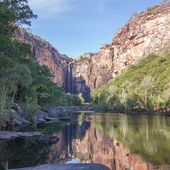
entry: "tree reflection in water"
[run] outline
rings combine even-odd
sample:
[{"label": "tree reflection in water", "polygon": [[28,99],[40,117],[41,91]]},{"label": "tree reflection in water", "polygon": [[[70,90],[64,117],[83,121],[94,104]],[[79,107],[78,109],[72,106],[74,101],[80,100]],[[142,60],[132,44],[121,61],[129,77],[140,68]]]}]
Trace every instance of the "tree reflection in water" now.
[{"label": "tree reflection in water", "polygon": [[[78,160],[81,162],[88,162],[101,163],[113,169],[120,170],[130,169],[137,170],[145,170],[162,169],[160,170],[170,169],[170,148],[170,117],[150,116],[139,115],[137,116],[118,114],[83,114],[74,116],[74,121],[70,124],[63,125],[50,124],[40,127],[39,130],[60,136],[61,140],[56,144],[45,146],[30,141],[27,143],[20,144],[20,150],[14,142],[14,147],[9,151],[10,146],[6,143],[3,145],[8,145],[7,150],[1,148],[0,155],[4,157],[0,160],[9,160],[10,167],[22,167],[26,165],[36,165],[42,163],[64,163],[70,160]],[[30,162],[29,158],[32,157],[34,161]],[[22,155],[26,152],[27,157]]]}]

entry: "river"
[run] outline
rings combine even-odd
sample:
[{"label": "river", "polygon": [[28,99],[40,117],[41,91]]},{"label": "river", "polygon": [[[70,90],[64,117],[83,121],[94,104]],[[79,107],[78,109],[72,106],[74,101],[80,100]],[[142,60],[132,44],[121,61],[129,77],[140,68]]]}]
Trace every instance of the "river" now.
[{"label": "river", "polygon": [[68,162],[97,163],[101,163],[113,170],[170,170],[170,117],[145,115],[131,115],[107,113],[81,113],[79,114],[72,114],[72,119],[71,123],[56,122],[56,123],[42,125],[38,127],[28,127],[21,130],[26,131],[40,131],[49,134],[57,135],[62,139],[57,143],[52,145],[39,143],[32,139],[23,139],[0,142],[0,162],[8,162],[10,168],[15,168],[31,166],[47,163],[64,163]]}]

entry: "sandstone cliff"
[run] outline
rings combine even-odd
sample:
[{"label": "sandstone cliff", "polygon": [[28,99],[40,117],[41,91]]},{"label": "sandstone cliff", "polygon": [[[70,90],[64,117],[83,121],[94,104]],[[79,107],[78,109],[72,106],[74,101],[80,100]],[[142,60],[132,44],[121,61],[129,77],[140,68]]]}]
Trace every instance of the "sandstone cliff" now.
[{"label": "sandstone cliff", "polygon": [[88,88],[92,91],[100,86],[105,83],[130,65],[136,63],[143,58],[151,53],[160,54],[167,52],[170,46],[170,3],[159,6],[153,7],[139,14],[134,15],[124,27],[117,32],[113,39],[111,44],[103,45],[100,50],[97,54],[89,54],[86,56],[73,63],[73,74],[75,86],[75,90],[77,93],[82,92],[84,93],[84,97],[87,90],[84,90]]},{"label": "sandstone cliff", "polygon": [[88,53],[84,55],[79,59],[75,60],[69,58],[65,55],[61,55],[58,51],[47,42],[32,34],[27,32],[23,29],[17,33],[18,40],[31,44],[32,49],[33,53],[36,57],[41,65],[47,65],[54,77],[54,82],[58,84],[62,87],[68,92],[73,93],[83,93],[84,98],[88,99],[90,95],[90,92],[104,84],[130,65],[136,63],[143,58],[152,53],[161,54],[167,52],[170,48],[170,3],[154,7],[153,7],[139,14],[134,15],[124,27],[117,32],[113,39],[111,44],[106,44],[101,47],[98,53]]},{"label": "sandstone cliff", "polygon": [[72,61],[68,56],[60,54],[51,44],[46,41],[41,39],[41,38],[30,33],[24,29],[20,29],[17,33],[17,35],[16,36],[19,41],[24,42],[30,44],[32,49],[33,55],[37,58],[38,62],[42,65],[46,65],[50,70],[54,77],[53,76],[53,81],[65,89],[67,89],[67,67],[68,63]]}]

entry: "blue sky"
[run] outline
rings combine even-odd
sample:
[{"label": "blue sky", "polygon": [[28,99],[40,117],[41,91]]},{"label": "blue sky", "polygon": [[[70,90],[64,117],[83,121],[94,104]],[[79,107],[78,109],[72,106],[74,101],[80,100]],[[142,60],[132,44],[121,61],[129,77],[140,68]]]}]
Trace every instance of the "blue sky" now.
[{"label": "blue sky", "polygon": [[71,57],[75,58],[84,53],[89,52],[97,52],[102,44],[111,43],[113,36],[119,28],[125,25],[134,12],[139,12],[144,10],[149,7],[160,3],[161,0],[28,0],[29,3],[34,12],[39,17],[35,20],[33,20],[31,29],[32,33],[38,35],[44,39],[48,41],[62,53],[66,54]]}]

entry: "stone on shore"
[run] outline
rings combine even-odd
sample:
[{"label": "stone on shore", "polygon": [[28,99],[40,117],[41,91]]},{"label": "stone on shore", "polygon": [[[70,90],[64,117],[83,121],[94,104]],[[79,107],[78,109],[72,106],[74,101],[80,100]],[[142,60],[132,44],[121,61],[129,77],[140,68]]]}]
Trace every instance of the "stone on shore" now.
[{"label": "stone on shore", "polygon": [[36,123],[39,124],[46,122],[46,120],[42,118],[36,118]]},{"label": "stone on shore", "polygon": [[21,138],[32,138],[37,139],[35,140],[39,143],[48,144],[52,144],[56,143],[61,139],[57,136],[55,136],[45,135],[39,132],[22,132],[6,131],[0,131],[0,140],[9,140]]},{"label": "stone on shore", "polygon": [[29,137],[38,137],[44,135],[42,133],[38,132],[22,132],[8,131],[0,131],[0,140],[9,140],[17,138],[22,138],[26,137],[24,138]]},{"label": "stone on shore", "polygon": [[26,119],[19,116],[17,116],[16,119],[17,120],[20,122],[22,123],[20,124],[31,124],[31,122],[27,120]]},{"label": "stone on shore", "polygon": [[10,169],[13,170],[110,170],[109,168],[103,165],[99,164],[46,164],[44,165],[43,165],[35,167],[24,168],[16,169]]}]

